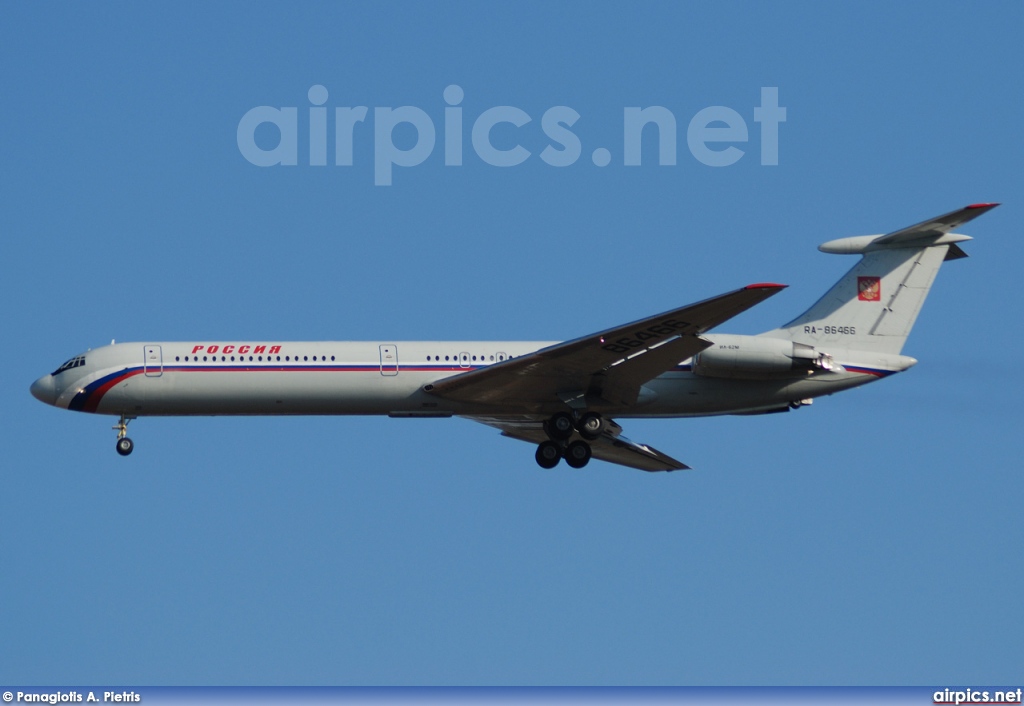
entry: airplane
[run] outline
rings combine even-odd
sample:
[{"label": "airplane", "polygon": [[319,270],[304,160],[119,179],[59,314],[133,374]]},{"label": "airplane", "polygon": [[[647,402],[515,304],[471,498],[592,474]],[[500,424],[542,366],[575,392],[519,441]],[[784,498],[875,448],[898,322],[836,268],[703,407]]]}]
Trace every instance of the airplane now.
[{"label": "airplane", "polygon": [[705,300],[564,342],[526,341],[398,341],[336,342],[206,341],[110,344],[75,356],[31,384],[30,393],[44,403],[69,410],[118,416],[116,451],[126,457],[135,448],[126,426],[137,417],[179,415],[382,415],[393,417],[464,417],[496,428],[505,436],[535,444],[535,461],[543,468],[554,468],[563,458],[570,467],[582,468],[593,458],[649,472],[683,470],[689,466],[645,444],[626,439],[616,419],[786,412],[812,403],[815,398],[849,389],[907,370],[918,361],[900,353],[942,262],[967,257],[959,244],[972,238],[952,231],[1000,204],[981,202],[887,234],[840,238],[819,246],[825,253],[861,255],[856,265],[804,313],[781,327],[756,335],[708,333],[712,329],[785,288],[785,284],[757,283]]}]

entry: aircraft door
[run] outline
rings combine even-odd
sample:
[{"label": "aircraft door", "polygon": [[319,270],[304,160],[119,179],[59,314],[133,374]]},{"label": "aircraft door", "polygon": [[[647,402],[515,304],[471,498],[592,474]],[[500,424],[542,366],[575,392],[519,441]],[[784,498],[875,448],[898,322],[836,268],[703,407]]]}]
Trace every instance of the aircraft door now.
[{"label": "aircraft door", "polygon": [[160,345],[146,345],[144,348],[144,372],[146,377],[160,377],[162,374],[162,350]]},{"label": "aircraft door", "polygon": [[397,347],[393,344],[383,344],[379,346],[380,356],[380,370],[382,375],[387,376],[393,376],[398,374],[398,360]]},{"label": "aircraft door", "polygon": [[468,352],[461,352],[459,355],[459,363],[461,368],[468,369],[470,366],[470,356]]}]

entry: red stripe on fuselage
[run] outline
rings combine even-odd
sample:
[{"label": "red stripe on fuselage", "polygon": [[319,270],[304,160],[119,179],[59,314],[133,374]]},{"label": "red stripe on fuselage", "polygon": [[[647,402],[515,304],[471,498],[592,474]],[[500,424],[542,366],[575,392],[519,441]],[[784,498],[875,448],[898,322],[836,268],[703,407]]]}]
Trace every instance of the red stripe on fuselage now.
[{"label": "red stripe on fuselage", "polygon": [[144,372],[140,367],[139,369],[128,371],[121,375],[117,376],[90,393],[85,403],[82,408],[82,411],[89,412],[95,412],[99,405],[103,397],[112,387],[129,378]]}]

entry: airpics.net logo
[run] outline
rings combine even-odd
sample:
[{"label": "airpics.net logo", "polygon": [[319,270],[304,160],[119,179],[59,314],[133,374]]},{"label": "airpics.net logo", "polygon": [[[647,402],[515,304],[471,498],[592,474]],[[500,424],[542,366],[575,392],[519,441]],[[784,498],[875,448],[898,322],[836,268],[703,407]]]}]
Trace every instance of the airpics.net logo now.
[{"label": "airpics.net logo", "polygon": [[[374,185],[391,186],[395,167],[410,168],[424,163],[434,151],[438,141],[436,124],[427,111],[409,106],[372,108]],[[262,167],[299,165],[299,107],[256,106],[245,113],[237,125],[237,146],[249,163]],[[308,166],[328,166],[328,135],[333,132],[333,166],[353,167],[355,140],[368,138],[370,108],[366,106],[334,107],[331,131],[327,88],[316,84],[308,90]],[[750,132],[746,118],[734,108],[718,105],[700,109],[686,124],[686,142],[690,153],[697,162],[712,167],[728,167],[743,159]],[[496,167],[513,167],[524,163],[534,155],[513,138],[511,147],[507,137],[533,122],[533,117],[518,107],[503,105],[486,109],[472,120],[468,130],[473,153],[482,163]],[[659,166],[677,165],[677,118],[668,108],[656,106],[622,108],[622,165],[630,167],[642,165],[642,142],[645,136],[656,141]],[[585,152],[581,140],[571,129],[582,116],[568,105],[549,107],[540,118],[540,129],[549,142],[539,153],[539,159],[553,168],[574,165]],[[779,164],[779,125],[786,121],[786,108],[778,106],[778,87],[761,87],[759,105],[753,107],[752,120],[759,125],[760,165],[773,166]],[[444,89],[443,143],[444,165],[455,168],[464,164],[465,123],[470,123],[461,106],[465,95],[462,87],[452,84]],[[598,168],[611,165],[614,153],[606,147],[597,147],[590,152],[590,159]],[[276,127],[276,145],[270,148],[257,134],[266,135]],[[491,139],[496,127],[502,124],[503,139],[499,148]],[[409,140],[396,140],[396,132],[416,136],[409,147]]]}]

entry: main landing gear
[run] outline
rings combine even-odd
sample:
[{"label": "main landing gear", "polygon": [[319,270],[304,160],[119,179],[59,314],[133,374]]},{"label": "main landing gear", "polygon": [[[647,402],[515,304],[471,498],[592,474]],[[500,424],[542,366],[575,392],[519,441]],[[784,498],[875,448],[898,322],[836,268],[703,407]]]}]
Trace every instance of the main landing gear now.
[{"label": "main landing gear", "polygon": [[133,441],[127,437],[127,425],[135,417],[128,417],[122,413],[118,424],[111,428],[118,431],[118,438],[116,444],[116,452],[122,456],[127,456],[133,451],[134,447]]},{"label": "main landing gear", "polygon": [[[589,412],[577,418],[565,412],[558,412],[545,422],[544,429],[550,439],[538,445],[535,457],[538,465],[546,469],[554,468],[563,457],[572,468],[584,468],[592,457],[592,450],[587,440],[597,439],[605,428],[605,422],[599,414]],[[569,441],[574,432],[578,432],[584,440]]]}]

